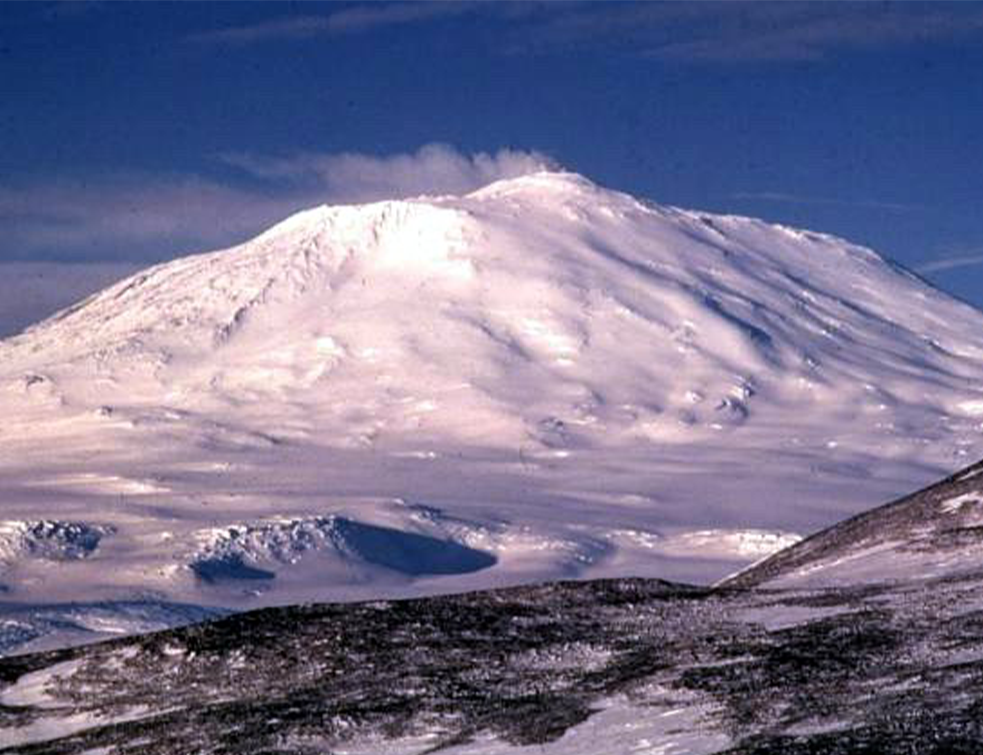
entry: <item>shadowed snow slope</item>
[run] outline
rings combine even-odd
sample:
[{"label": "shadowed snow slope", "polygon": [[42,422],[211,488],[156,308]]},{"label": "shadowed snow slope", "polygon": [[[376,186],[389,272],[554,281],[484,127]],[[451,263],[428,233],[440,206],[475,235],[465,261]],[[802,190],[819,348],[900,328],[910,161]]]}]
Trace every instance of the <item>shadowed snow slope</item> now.
[{"label": "shadowed snow slope", "polygon": [[[294,600],[413,594],[553,577],[639,574],[689,580],[713,580],[795,537],[918,484],[983,452],[983,315],[885,262],[873,252],[838,239],[738,217],[714,216],[644,203],[571,174],[542,173],[493,184],[471,195],[311,209],[234,249],[189,257],[148,269],[0,344],[0,503],[11,522],[64,521],[104,527],[97,551],[68,565],[27,558],[4,564],[0,579],[18,599],[121,599],[150,590],[168,599],[237,606]],[[202,549],[217,532],[249,532],[251,547],[209,556]],[[325,518],[345,524],[349,548],[302,525]],[[295,559],[276,559],[265,540],[296,537]],[[420,556],[429,541],[440,541],[443,555]]]}]

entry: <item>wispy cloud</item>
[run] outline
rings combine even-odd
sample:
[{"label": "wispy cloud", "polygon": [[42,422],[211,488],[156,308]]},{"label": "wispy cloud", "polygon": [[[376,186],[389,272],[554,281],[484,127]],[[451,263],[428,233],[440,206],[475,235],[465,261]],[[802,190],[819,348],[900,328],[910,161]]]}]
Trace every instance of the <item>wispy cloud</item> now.
[{"label": "wispy cloud", "polygon": [[517,176],[552,166],[551,160],[538,153],[504,149],[494,153],[463,154],[446,145],[430,144],[411,154],[372,156],[355,153],[290,155],[281,157],[238,154],[221,157],[257,181],[223,182],[200,176],[161,176],[133,173],[0,185],[0,260],[29,259],[92,260],[159,259],[189,252],[219,247],[241,241],[300,209],[324,203],[358,202],[417,195],[466,193],[498,179]]},{"label": "wispy cloud", "polygon": [[779,192],[738,192],[730,195],[735,199],[806,205],[823,205],[884,210],[894,212],[908,212],[925,210],[922,206],[872,200],[856,200],[802,195]]},{"label": "wispy cloud", "polygon": [[564,5],[553,12],[538,14],[513,30],[507,49],[515,51],[566,49],[580,47],[605,48],[617,43],[620,51],[666,60],[699,62],[812,61],[828,58],[842,51],[876,49],[978,36],[983,30],[983,9],[970,3],[911,3],[717,2],[681,3],[605,3]]},{"label": "wispy cloud", "polygon": [[234,241],[289,213],[303,200],[299,197],[265,196],[195,176],[156,176],[132,173],[89,177],[85,180],[61,179],[0,187],[0,259],[151,259]]},{"label": "wispy cloud", "polygon": [[964,254],[945,257],[922,263],[914,267],[915,271],[922,274],[945,271],[960,268],[978,266],[983,265],[983,253],[977,253],[973,254]]},{"label": "wispy cloud", "polygon": [[244,46],[262,43],[359,34],[383,28],[413,25],[475,13],[500,23],[496,35],[489,38],[492,51],[510,53],[544,53],[594,49],[609,53],[639,55],[655,59],[705,63],[823,60],[843,51],[875,50],[918,43],[932,43],[979,36],[983,31],[983,8],[973,3],[730,2],[720,0],[694,3],[674,2],[547,2],[531,3],[459,2],[452,0],[431,0],[427,2],[368,3],[322,13],[284,14],[254,24],[200,31],[184,38],[186,42],[207,46]]},{"label": "wispy cloud", "polygon": [[282,17],[254,24],[199,32],[186,36],[185,41],[196,44],[206,44],[240,46],[273,41],[294,40],[324,36],[334,36],[366,32],[374,29],[415,23],[472,12],[477,7],[471,3],[445,1],[400,3],[372,6],[356,6],[329,13]]},{"label": "wispy cloud", "polygon": [[658,57],[708,61],[801,60],[820,60],[839,50],[865,50],[950,39],[979,33],[983,27],[983,13],[952,7],[939,9],[914,4],[910,7],[888,6],[874,4],[805,6],[800,13],[777,15],[766,3],[720,33],[668,44],[653,49],[650,53]]},{"label": "wispy cloud", "polygon": [[209,44],[235,46],[275,40],[292,40],[308,38],[331,31],[330,16],[308,16],[304,15],[272,20],[258,24],[232,27],[193,33],[185,37],[185,42],[204,45]]},{"label": "wispy cloud", "polygon": [[43,7],[43,14],[47,19],[55,21],[60,20],[72,20],[96,12],[105,11],[107,3],[102,0],[59,0],[58,2],[48,3]]},{"label": "wispy cloud", "polygon": [[309,153],[283,157],[242,154],[229,154],[221,156],[225,162],[261,179],[286,182],[316,188],[326,196],[343,201],[369,201],[377,199],[406,197],[422,194],[463,194],[500,179],[516,177],[540,170],[556,167],[551,159],[539,152],[502,149],[492,154],[481,152],[466,156],[446,144],[428,144],[413,153],[387,156],[373,156],[356,153],[322,154]]}]

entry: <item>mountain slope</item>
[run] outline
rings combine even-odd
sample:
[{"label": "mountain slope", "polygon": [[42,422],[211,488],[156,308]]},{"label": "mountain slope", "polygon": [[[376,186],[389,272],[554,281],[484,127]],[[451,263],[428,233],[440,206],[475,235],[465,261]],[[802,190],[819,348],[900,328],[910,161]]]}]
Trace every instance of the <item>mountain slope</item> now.
[{"label": "mountain slope", "polygon": [[[557,577],[638,574],[690,580],[713,580],[819,526],[919,484],[983,451],[983,315],[846,241],[747,219],[659,207],[563,173],[542,173],[494,184],[470,195],[315,209],[296,215],[242,246],[152,267],[0,344],[0,498],[12,535],[0,576],[14,600],[126,600],[140,597],[238,607],[307,599],[408,595]],[[64,559],[59,545],[34,541],[75,531],[99,532],[98,546]]]},{"label": "mountain slope", "polygon": [[983,573],[980,547],[983,543],[983,461],[918,492],[859,515],[814,535],[723,581],[723,587],[825,587],[871,583],[898,582],[954,577],[964,572]]},{"label": "mountain slope", "polygon": [[[495,184],[468,197],[320,208],[299,214],[235,250],[179,260],[140,273],[2,345],[4,374],[14,382],[29,370],[51,372],[52,391],[70,406],[100,397],[120,409],[144,401],[197,410],[266,400],[288,409],[312,404],[319,420],[311,435],[332,434],[332,441],[395,442],[407,433],[500,446],[530,440],[549,445],[615,433],[641,439],[690,440],[678,425],[696,430],[742,423],[766,408],[794,406],[800,421],[829,411],[891,416],[896,405],[927,414],[951,413],[953,421],[983,413],[983,390],[966,386],[983,364],[983,340],[974,329],[982,315],[894,269],[868,251],[828,237],[731,217],[716,217],[647,205],[566,174],[541,174]],[[337,404],[360,407],[366,419],[354,424]],[[78,372],[117,389],[82,384]]]}]

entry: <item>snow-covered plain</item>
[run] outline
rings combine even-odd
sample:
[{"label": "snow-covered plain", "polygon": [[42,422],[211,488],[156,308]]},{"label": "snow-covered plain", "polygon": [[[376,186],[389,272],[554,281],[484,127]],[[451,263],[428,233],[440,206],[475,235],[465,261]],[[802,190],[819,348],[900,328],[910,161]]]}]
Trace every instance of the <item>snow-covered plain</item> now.
[{"label": "snow-covered plain", "polygon": [[275,603],[414,595],[555,578],[635,575],[709,583],[822,526],[900,494],[983,455],[983,314],[933,289],[866,249],[832,237],[747,219],[663,207],[597,186],[576,174],[544,172],[493,184],[472,194],[314,209],[298,214],[238,248],[180,259],[142,271],[0,344],[0,581],[15,602],[148,599],[243,608]]}]

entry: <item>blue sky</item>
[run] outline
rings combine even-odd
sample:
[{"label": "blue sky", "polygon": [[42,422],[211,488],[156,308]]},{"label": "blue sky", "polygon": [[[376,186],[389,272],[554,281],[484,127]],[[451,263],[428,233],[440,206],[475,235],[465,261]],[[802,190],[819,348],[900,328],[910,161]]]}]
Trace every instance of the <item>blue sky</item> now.
[{"label": "blue sky", "polygon": [[756,216],[842,235],[878,250],[953,293],[983,308],[983,3],[610,2],[538,3],[69,3],[0,3],[0,262],[31,260],[149,262],[237,242],[298,208],[320,203],[463,189],[540,164],[559,164],[607,185],[669,204]]}]

